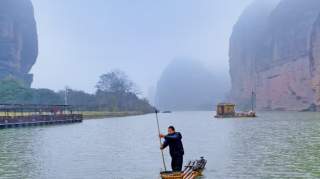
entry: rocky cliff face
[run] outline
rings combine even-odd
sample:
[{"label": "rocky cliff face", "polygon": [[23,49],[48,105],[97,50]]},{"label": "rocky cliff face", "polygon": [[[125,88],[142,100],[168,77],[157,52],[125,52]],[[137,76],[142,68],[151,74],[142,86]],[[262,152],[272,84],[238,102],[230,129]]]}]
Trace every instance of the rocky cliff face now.
[{"label": "rocky cliff face", "polygon": [[17,79],[25,83],[25,85],[30,86],[33,79],[33,75],[29,73],[36,60],[38,53],[38,46],[36,24],[34,17],[33,8],[32,4],[30,0],[1,0],[0,3],[0,79],[9,77]]},{"label": "rocky cliff face", "polygon": [[232,100],[244,107],[248,107],[251,100],[252,91],[256,92],[256,105],[258,109],[271,110],[293,110],[316,109],[320,104],[320,1],[316,0],[283,0],[279,2],[269,3],[257,0],[245,11],[235,26],[230,42],[230,72],[232,80],[232,85],[231,96]]}]

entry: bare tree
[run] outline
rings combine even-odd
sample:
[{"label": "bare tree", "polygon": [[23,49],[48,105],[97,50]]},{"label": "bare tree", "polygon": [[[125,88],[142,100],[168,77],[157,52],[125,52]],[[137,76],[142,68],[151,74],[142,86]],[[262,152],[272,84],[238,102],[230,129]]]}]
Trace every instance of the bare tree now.
[{"label": "bare tree", "polygon": [[133,82],[129,80],[128,76],[122,71],[118,70],[115,70],[108,73],[101,75],[99,80],[96,86],[97,90],[107,92],[127,93],[132,92],[130,93],[135,93],[135,86]]}]

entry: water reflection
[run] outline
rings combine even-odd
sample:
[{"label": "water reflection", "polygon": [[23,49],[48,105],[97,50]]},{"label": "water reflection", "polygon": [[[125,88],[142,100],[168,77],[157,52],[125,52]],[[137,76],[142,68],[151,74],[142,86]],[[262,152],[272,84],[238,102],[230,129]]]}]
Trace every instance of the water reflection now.
[{"label": "water reflection", "polygon": [[[76,179],[87,178],[113,178],[117,179],[126,178],[159,178],[158,173],[162,166],[157,138],[157,132],[154,115],[146,115],[133,117],[86,121],[81,124],[75,124],[59,126],[39,127],[16,129],[0,130],[0,178],[23,178],[27,179],[60,178]],[[320,178],[320,115],[316,113],[286,113],[282,112],[260,113],[259,118],[253,119],[213,119],[213,112],[179,112],[170,114],[160,114],[160,123],[164,133],[168,125],[174,124],[178,130],[182,132],[186,153],[185,159],[195,159],[203,155],[208,159],[208,163],[204,178],[302,178]],[[168,152],[166,152],[166,159],[168,166],[170,161]]]}]

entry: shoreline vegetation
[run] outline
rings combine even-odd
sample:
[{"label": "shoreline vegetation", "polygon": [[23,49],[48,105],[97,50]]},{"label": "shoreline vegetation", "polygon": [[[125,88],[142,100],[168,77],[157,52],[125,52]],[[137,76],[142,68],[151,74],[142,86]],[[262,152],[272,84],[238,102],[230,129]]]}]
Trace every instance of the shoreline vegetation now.
[{"label": "shoreline vegetation", "polygon": [[83,120],[98,119],[110,118],[123,117],[136,116],[149,114],[141,111],[120,111],[116,112],[100,111],[84,111],[80,113],[83,115]]},{"label": "shoreline vegetation", "polygon": [[48,89],[37,89],[27,86],[17,79],[11,78],[0,80],[0,104],[16,104],[20,106],[18,110],[24,111],[23,106],[32,105],[44,106],[51,105],[70,105],[74,110],[82,113],[85,119],[101,118],[120,117],[138,115],[150,113],[154,111],[154,108],[147,99],[142,98],[136,86],[127,76],[124,72],[117,70],[101,75],[95,87],[96,91],[93,93],[88,93],[83,91],[66,88],[65,90],[55,91]]},{"label": "shoreline vegetation", "polygon": [[[105,118],[122,117],[135,116],[149,114],[152,112],[134,111],[113,111],[115,112],[109,111],[74,111],[73,115],[74,114],[82,114],[84,119],[101,119]],[[0,112],[0,117],[2,117],[6,116],[11,117],[21,116],[23,117],[28,116],[32,116],[51,115],[55,115],[50,112],[44,112],[40,113],[36,112],[24,112],[22,113],[18,111],[16,112]],[[64,112],[62,113],[56,114],[56,115],[67,114],[71,114],[70,112],[68,113]]]}]

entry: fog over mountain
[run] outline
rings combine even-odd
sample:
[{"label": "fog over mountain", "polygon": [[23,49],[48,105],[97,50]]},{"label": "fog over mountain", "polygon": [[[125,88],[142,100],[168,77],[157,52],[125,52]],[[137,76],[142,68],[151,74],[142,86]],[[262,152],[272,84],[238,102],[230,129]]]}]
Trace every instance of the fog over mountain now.
[{"label": "fog over mountain", "polygon": [[39,37],[39,59],[31,71],[34,75],[33,87],[43,87],[57,90],[63,88],[67,85],[72,88],[93,92],[95,84],[101,74],[114,69],[119,69],[125,72],[135,82],[142,92],[142,96],[148,96],[148,89],[155,89],[157,81],[165,68],[174,58],[182,56],[198,60],[214,72],[224,73],[224,78],[229,78],[228,71],[228,53],[229,39],[233,26],[243,10],[251,0],[203,0],[199,1],[189,0],[163,0],[159,1],[141,0],[94,0],[90,1],[78,0],[32,0],[34,7]]},{"label": "fog over mountain", "polygon": [[180,58],[174,60],[167,66],[162,75],[159,81],[157,86],[156,99],[156,105],[159,109],[164,110],[212,110],[215,104],[222,100],[229,88],[228,81],[220,75],[211,71],[211,69],[206,67],[201,63],[197,61],[191,59],[185,58]]}]

